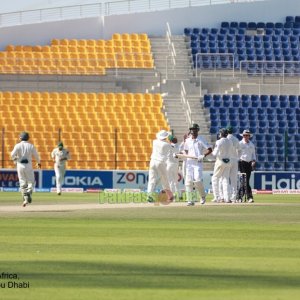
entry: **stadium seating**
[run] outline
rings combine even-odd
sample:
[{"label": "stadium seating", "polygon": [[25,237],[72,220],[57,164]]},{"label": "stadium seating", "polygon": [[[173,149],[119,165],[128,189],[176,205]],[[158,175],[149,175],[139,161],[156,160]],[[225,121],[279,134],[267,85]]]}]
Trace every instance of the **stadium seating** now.
[{"label": "stadium seating", "polygon": [[[214,135],[218,132],[220,128],[230,125],[234,127],[234,133],[240,138],[239,133],[246,129],[250,129],[254,135],[252,139],[256,146],[257,150],[257,156],[259,164],[258,170],[282,169],[285,161],[285,151],[287,151],[287,162],[294,165],[288,167],[293,170],[300,171],[298,162],[300,157],[300,98],[296,95],[239,95],[235,94],[231,95],[209,94],[205,94],[203,100],[203,106],[209,111],[211,125],[210,128],[210,133]],[[287,141],[285,141],[285,135],[287,135]]]},{"label": "stadium seating", "polygon": [[43,168],[52,170],[53,164],[50,158],[50,153],[60,139],[71,152],[71,159],[68,163],[68,168],[81,169],[147,169],[152,148],[152,141],[155,137],[155,133],[163,128],[170,130],[161,110],[162,106],[162,99],[160,94],[120,93],[93,93],[39,92],[8,92],[0,92],[0,118],[5,131],[4,149],[5,167],[9,168],[14,167],[9,156],[20,132],[24,130],[30,132],[31,140],[36,146],[41,156]]},{"label": "stadium seating", "polygon": [[87,40],[65,39],[53,39],[50,45],[46,45],[42,46],[38,45],[34,46],[18,45],[7,45],[6,50],[0,52],[0,73],[5,74],[19,73],[24,74],[73,74],[96,75],[104,75],[109,68],[154,68],[154,63],[151,51],[150,40],[146,34],[119,34],[115,33],[111,40]]},{"label": "stadium seating", "polygon": [[[299,22],[296,22],[294,17],[294,21],[287,21],[283,23],[261,22],[221,22],[220,28],[184,28],[184,34],[187,40],[190,41],[191,53],[195,68],[208,69],[224,69],[241,68],[251,74],[256,74],[267,73],[271,74],[284,73],[291,76],[300,74],[300,64],[294,64],[300,61],[299,39],[300,35]],[[280,64],[273,61],[280,61]],[[213,57],[216,61],[211,61]]]}]

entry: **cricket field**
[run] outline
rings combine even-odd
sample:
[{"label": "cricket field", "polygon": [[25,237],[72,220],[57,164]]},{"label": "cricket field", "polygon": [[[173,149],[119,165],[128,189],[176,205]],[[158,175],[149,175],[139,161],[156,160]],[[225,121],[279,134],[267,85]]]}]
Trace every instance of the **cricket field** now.
[{"label": "cricket field", "polygon": [[119,204],[99,203],[99,195],[95,193],[68,194],[34,193],[32,205],[22,208],[19,193],[7,193],[1,192],[0,200],[0,298],[6,300],[91,299],[108,300],[222,300],[285,300],[300,299],[300,195],[256,195],[254,204],[212,204],[210,196],[206,204],[201,206],[198,202],[194,207],[187,207],[185,203],[172,203],[168,205],[144,203],[127,203]]}]

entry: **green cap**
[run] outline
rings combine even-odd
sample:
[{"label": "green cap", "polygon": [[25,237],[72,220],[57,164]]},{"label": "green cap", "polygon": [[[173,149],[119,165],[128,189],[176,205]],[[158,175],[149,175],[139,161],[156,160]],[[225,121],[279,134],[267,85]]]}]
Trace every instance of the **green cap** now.
[{"label": "green cap", "polygon": [[229,134],[230,134],[234,131],[233,130],[232,126],[228,126],[226,129]]},{"label": "green cap", "polygon": [[61,142],[59,142],[57,146],[59,147],[63,147],[63,143]]}]

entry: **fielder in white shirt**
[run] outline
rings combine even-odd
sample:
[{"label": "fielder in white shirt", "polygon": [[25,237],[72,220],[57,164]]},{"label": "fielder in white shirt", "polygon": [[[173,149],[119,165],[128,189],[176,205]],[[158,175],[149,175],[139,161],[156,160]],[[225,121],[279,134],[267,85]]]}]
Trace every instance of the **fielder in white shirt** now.
[{"label": "fielder in white shirt", "polygon": [[177,143],[177,138],[172,136],[171,136],[167,139],[169,139],[172,147],[172,150],[169,155],[167,161],[167,169],[168,177],[170,185],[170,189],[171,191],[176,197],[181,198],[181,193],[179,187],[178,178],[179,164],[179,160],[176,156],[176,153],[180,152],[179,151],[179,147]]},{"label": "fielder in white shirt", "polygon": [[40,158],[38,153],[36,149],[32,144],[28,142],[29,138],[29,134],[27,132],[23,132],[18,136],[21,142],[15,145],[13,150],[11,153],[11,157],[17,165],[17,171],[19,180],[20,190],[22,197],[23,203],[23,207],[32,202],[32,194],[35,183],[34,173],[32,163],[32,156],[36,161],[39,169],[41,167]]},{"label": "fielder in white shirt", "polygon": [[233,130],[231,126],[227,127],[228,134],[227,138],[231,141],[233,146],[230,155],[230,162],[231,162],[229,179],[230,181],[230,200],[234,203],[237,199],[238,192],[237,189],[237,183],[238,177],[237,179],[238,171],[238,166],[239,156],[240,146],[238,138],[237,138],[232,134]]},{"label": "fielder in white shirt", "polygon": [[[192,206],[195,204],[192,193],[193,191],[193,185],[199,193],[201,197],[200,204],[205,204],[206,200],[206,196],[204,187],[203,182],[203,176],[202,169],[203,171],[202,163],[204,158],[212,152],[212,149],[204,139],[198,135],[200,128],[198,124],[194,124],[189,128],[191,132],[191,136],[187,139],[184,146],[184,150],[188,156],[192,156],[198,158],[198,159],[187,158],[186,163],[186,174],[185,181],[186,193],[188,202],[188,206]],[[204,153],[205,149],[207,151]]]},{"label": "fielder in white shirt", "polygon": [[216,141],[215,147],[212,153],[212,155],[216,157],[216,160],[213,173],[212,180],[212,186],[214,197],[213,202],[220,202],[220,183],[222,187],[223,196],[225,203],[230,203],[230,192],[229,181],[230,165],[231,165],[230,161],[230,157],[232,150],[233,146],[230,140],[227,139],[228,133],[226,129],[221,129],[219,132],[220,139]]},{"label": "fielder in white shirt", "polygon": [[54,167],[56,179],[56,185],[57,195],[61,195],[62,190],[62,186],[64,182],[64,180],[66,169],[66,161],[70,159],[70,155],[68,150],[64,148],[63,143],[59,142],[56,148],[51,152],[51,156],[54,161]]},{"label": "fielder in white shirt", "polygon": [[[184,149],[184,145],[186,140],[189,136],[189,133],[185,134],[184,133],[183,140],[180,144],[178,149],[179,151],[179,153],[183,154],[185,153]],[[185,158],[181,158],[181,170],[183,178],[185,178],[186,174],[186,160]]]},{"label": "fielder in white shirt", "polygon": [[160,179],[163,190],[167,193],[168,200],[173,200],[173,195],[170,190],[170,186],[168,178],[167,169],[167,160],[172,151],[172,147],[170,143],[168,143],[167,139],[170,133],[165,130],[161,130],[156,134],[156,138],[153,142],[153,147],[152,152],[149,169],[148,187],[147,188],[148,195],[147,202],[154,202],[153,194],[155,191],[155,189],[158,179]]}]

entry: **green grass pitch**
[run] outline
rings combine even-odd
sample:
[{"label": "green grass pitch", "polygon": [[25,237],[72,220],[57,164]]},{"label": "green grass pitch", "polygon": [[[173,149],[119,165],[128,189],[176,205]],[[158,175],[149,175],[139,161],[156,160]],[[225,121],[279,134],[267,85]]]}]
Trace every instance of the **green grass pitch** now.
[{"label": "green grass pitch", "polygon": [[[263,300],[300,299],[300,197],[289,195],[256,195],[254,205],[198,205],[194,207],[165,205],[133,208],[123,208],[128,204],[121,204],[123,209],[113,208],[102,208],[99,203],[99,209],[74,211],[68,210],[33,212],[26,211],[16,212],[3,212],[1,208],[8,205],[21,206],[20,193],[0,193],[0,295],[0,299],[15,299],[46,300],[51,299],[150,300],[197,300],[201,299],[210,300]],[[32,205],[55,204],[98,203],[98,194],[64,194],[59,197],[54,194],[35,193]],[[29,284],[29,288],[14,287],[8,288],[8,281],[24,285]],[[17,279],[5,279],[6,273],[18,275]]]}]

